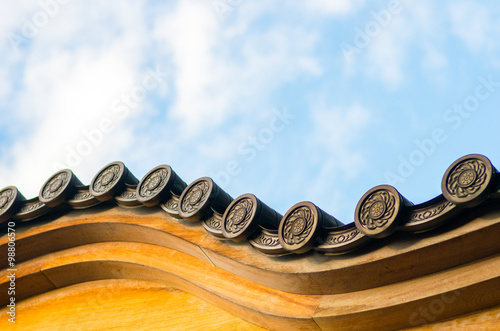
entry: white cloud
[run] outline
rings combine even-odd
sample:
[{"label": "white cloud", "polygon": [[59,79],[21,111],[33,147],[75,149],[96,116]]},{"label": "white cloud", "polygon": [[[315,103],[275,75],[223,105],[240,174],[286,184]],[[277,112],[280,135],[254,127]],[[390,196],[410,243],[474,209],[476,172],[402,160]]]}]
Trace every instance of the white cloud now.
[{"label": "white cloud", "polygon": [[355,0],[339,0],[335,1],[323,0],[309,0],[301,2],[301,6],[302,6],[307,10],[312,12],[315,14],[335,16],[345,15],[363,6],[365,1]]},{"label": "white cloud", "polygon": [[[43,178],[54,172],[53,161],[65,163],[68,153],[66,148],[77,149],[78,143],[84,140],[89,141],[82,132],[97,128],[101,119],[107,117],[112,118],[110,111],[113,97],[124,90],[123,86],[127,81],[130,86],[133,81],[134,71],[125,63],[121,63],[114,57],[105,56],[94,58],[83,55],[75,57],[70,61],[66,53],[58,57],[54,57],[49,61],[34,64],[28,68],[25,82],[25,89],[18,97],[26,99],[18,110],[24,115],[26,121],[36,121],[35,130],[30,137],[26,137],[14,146],[12,156],[15,161],[11,171],[4,173],[10,177],[0,179],[4,182],[12,180],[21,187],[33,187],[29,184],[33,178],[27,174]],[[83,159],[88,159],[84,164],[100,164],[96,146],[92,148],[88,156],[84,155]],[[114,148],[123,148],[119,140]],[[80,170],[77,166],[73,165],[74,170]],[[32,190],[29,194],[36,194]],[[27,167],[33,170],[28,171]]]},{"label": "white cloud", "polygon": [[9,79],[8,73],[8,69],[5,67],[0,67],[0,100],[1,100],[7,96],[11,91],[12,87],[12,85]]},{"label": "white cloud", "polygon": [[225,98],[217,96],[210,91],[211,81],[216,80],[221,68],[214,58],[213,53],[219,28],[217,18],[209,7],[203,4],[190,1],[180,2],[172,13],[166,17],[159,17],[155,33],[160,43],[164,43],[172,53],[175,69],[175,76],[176,104],[171,111],[173,119],[179,119],[184,123],[182,132],[189,133],[200,131],[208,119],[216,124],[220,124],[224,117],[227,106]]},{"label": "white cloud", "polygon": [[[48,176],[54,172],[53,163],[58,162],[64,164],[68,156],[67,148],[76,149],[80,142],[89,140],[82,131],[96,129],[103,118],[114,118],[116,131],[104,140],[91,148],[91,152],[84,156],[78,166],[73,165],[73,171],[88,182],[106,157],[110,150],[122,151],[131,140],[111,112],[111,105],[122,93],[127,92],[141,79],[140,58],[141,49],[134,47],[135,41],[140,40],[138,32],[142,30],[142,25],[136,26],[140,21],[122,20],[130,15],[131,8],[109,5],[97,5],[86,8],[86,4],[71,3],[60,11],[59,15],[30,41],[30,49],[24,49],[21,85],[10,97],[15,100],[15,111],[23,123],[33,128],[30,133],[14,141],[7,155],[3,155],[0,165],[0,182],[15,184],[27,197],[37,195],[39,187]],[[97,14],[109,17],[117,16],[116,25],[109,26],[110,30],[122,30],[123,32],[108,40],[106,45],[98,44],[100,33],[99,28],[89,25],[89,17]],[[88,36],[88,42],[71,43],[71,36],[60,35],[66,26],[79,27],[74,33],[79,36]]]},{"label": "white cloud", "polygon": [[[126,5],[120,2],[82,4],[77,2],[69,2],[29,41],[29,46],[12,58],[11,66],[21,65],[20,87],[9,98],[15,100],[16,122],[33,127],[29,135],[16,138],[0,162],[0,183],[16,183],[27,196],[37,195],[40,184],[54,171],[53,162],[69,166],[87,184],[99,167],[115,159],[132,160],[165,150],[170,150],[172,155],[182,156],[182,133],[191,138],[201,135],[206,137],[195,152],[208,158],[215,145],[220,153],[212,156],[215,161],[230,155],[235,142],[228,139],[228,134],[237,140],[252,124],[253,112],[267,113],[271,107],[262,107],[262,100],[267,100],[273,89],[302,75],[316,76],[322,73],[322,69],[312,55],[317,39],[317,35],[283,22],[262,31],[253,31],[252,22],[259,19],[265,5],[249,8],[249,14],[235,12],[240,19],[232,25],[220,21],[209,5],[199,1],[182,1],[168,8],[160,6],[158,11],[147,12],[142,2]],[[170,101],[174,106],[168,109],[169,140],[161,142],[165,134],[160,126],[156,128],[157,135],[137,138],[135,130],[139,123],[146,125],[147,119],[129,121],[143,109],[148,109],[148,100],[124,122],[110,114],[111,103],[142,79],[144,63],[152,60],[158,61],[160,65],[170,71],[173,84]],[[75,151],[81,143],[89,140],[83,132],[97,128],[101,119],[111,117],[116,128],[75,165],[67,164],[70,150]],[[233,116],[240,116],[237,111],[246,112],[239,124],[241,130],[222,131],[220,126]],[[6,83],[11,73],[5,65],[0,67]],[[40,7],[34,6],[22,12],[21,16],[38,11]],[[127,151],[135,147],[142,149],[136,155],[128,155]],[[154,32],[149,32],[146,20],[153,22]],[[7,29],[19,29],[14,20]],[[4,83],[3,94],[10,90],[9,84]],[[161,54],[150,54],[158,45]],[[172,120],[181,124],[175,129]],[[147,151],[150,146],[155,146],[153,151]],[[153,93],[164,95],[160,90]]]},{"label": "white cloud", "polygon": [[[407,28],[415,31],[408,38],[412,42],[414,47],[419,47],[423,54],[421,60],[421,67],[427,74],[429,80],[444,82],[444,70],[447,66],[449,61],[447,55],[444,51],[444,47],[443,42],[447,33],[443,26],[446,23],[442,16],[438,14],[436,3],[422,2],[413,2],[408,9],[409,15],[405,16]],[[418,29],[413,28],[418,26]]]},{"label": "white cloud", "polygon": [[[240,14],[235,24],[220,21],[211,8],[202,3],[189,1],[179,3],[167,17],[158,17],[155,33],[158,43],[163,45],[166,53],[171,53],[173,59],[174,87],[176,93],[173,106],[170,110],[171,120],[180,122],[179,134],[186,139],[197,137],[203,132],[214,130],[233,117],[257,108],[257,100],[263,100],[279,85],[300,75],[319,75],[323,71],[311,54],[318,36],[279,22],[264,31],[254,30],[251,20],[259,19],[255,15],[256,9],[252,8],[250,15]],[[243,6],[234,10],[244,10]]]},{"label": "white cloud", "polygon": [[0,11],[0,37],[3,42],[8,42],[9,34],[16,32],[21,29],[25,19],[30,21],[31,17],[30,14],[31,14],[40,8],[37,2],[31,1],[16,1],[14,2],[7,2],[2,5],[2,11]]},{"label": "white cloud", "polygon": [[340,45],[339,49],[344,57],[343,60],[346,64],[345,69],[346,74],[350,75],[355,74],[365,75],[371,78],[384,83],[391,89],[399,88],[404,81],[403,65],[405,64],[408,54],[408,44],[411,34],[407,17],[411,15],[411,10],[406,2],[400,3],[397,8],[388,7],[389,2],[378,8],[370,11],[365,22],[356,26],[352,25],[352,40],[348,42],[344,42]]},{"label": "white cloud", "polygon": [[422,64],[424,68],[433,70],[435,74],[435,70],[441,68],[446,67],[448,63],[448,59],[445,54],[431,44],[427,44],[429,45],[424,46],[425,54],[422,60]]},{"label": "white cloud", "polygon": [[449,6],[453,32],[464,41],[467,46],[474,51],[479,51],[485,48],[493,47],[494,41],[498,39],[498,21],[494,21],[491,16],[491,11],[484,7],[480,3],[465,1],[455,2]]},{"label": "white cloud", "polygon": [[345,195],[345,182],[351,182],[358,178],[367,165],[367,161],[362,151],[358,147],[358,141],[366,138],[365,133],[371,118],[371,113],[365,108],[356,103],[346,107],[328,105],[323,100],[311,106],[311,119],[313,123],[312,133],[307,144],[310,148],[308,168],[313,168],[317,169],[312,177],[307,180],[307,186],[302,178],[301,186],[309,200],[315,201],[330,211],[345,211],[345,204],[352,201],[353,197]]},{"label": "white cloud", "polygon": [[[443,31],[445,23],[442,17],[436,14],[435,4],[427,2],[413,2],[403,1],[399,12],[392,12],[387,21],[386,26],[380,23],[373,13],[384,11],[388,12],[386,7],[371,11],[370,20],[357,28],[365,33],[366,47],[358,48],[358,54],[354,54],[351,61],[346,69],[347,73],[357,73],[382,82],[391,90],[399,89],[413,79],[406,66],[412,62],[414,57],[418,57],[424,70],[429,72],[429,79],[443,81],[443,74],[442,70],[446,68],[448,61],[444,51],[443,41],[447,34]],[[379,26],[378,32],[371,36],[367,32],[368,26]]]},{"label": "white cloud", "polygon": [[[248,167],[259,172],[263,163],[276,174],[281,174],[284,161],[294,163],[291,154],[300,158],[306,146],[310,155],[284,185],[301,194],[303,183],[313,178],[308,190],[313,200],[331,193],[331,183],[325,183],[324,178],[339,178],[343,181],[359,179],[366,164],[365,155],[357,141],[366,137],[372,115],[364,106],[373,99],[371,90],[366,89],[358,103],[345,100],[352,94],[337,92],[329,95],[330,104],[320,98],[308,104],[306,96],[321,95],[316,89],[341,84],[343,92],[381,83],[393,89],[412,83],[415,58],[417,70],[424,69],[436,77],[453,61],[442,42],[448,37],[443,31],[443,20],[428,3],[404,5],[403,12],[392,20],[347,69],[356,72],[359,77],[349,77],[340,69],[347,64],[332,63],[339,50],[331,42],[345,26],[348,19],[361,17],[356,11],[366,4],[362,1],[305,1],[293,5],[283,2],[271,3],[246,1],[235,7],[225,20],[220,20],[210,1],[187,0],[164,3],[107,1],[69,2],[19,53],[14,53],[6,37],[0,44],[0,51],[6,55],[0,66],[0,98],[9,114],[1,114],[25,134],[21,137],[9,137],[2,142],[2,158],[0,162],[0,183],[15,184],[28,196],[36,195],[41,184],[53,172],[52,161],[64,163],[68,153],[66,147],[75,148],[85,137],[82,131],[96,128],[102,118],[112,117],[116,127],[73,170],[86,184],[101,166],[117,159],[133,162],[134,167],[152,167],[160,163],[182,164],[180,174],[205,175],[227,160],[238,157],[236,146],[266,124],[273,108],[291,107],[300,119],[287,132],[298,130],[292,135],[284,132],[265,152]],[[124,120],[110,115],[111,103],[141,81],[145,67],[157,64],[169,72],[168,83],[156,90]],[[40,8],[36,3],[29,5],[9,5],[0,15],[0,34],[20,30],[23,17],[28,18]],[[484,34],[478,45],[488,45],[491,32],[474,21],[474,31]],[[456,9],[455,16],[464,25],[464,9]],[[346,200],[339,194],[334,192],[336,204]],[[483,19],[480,9],[473,20]],[[400,89],[390,97],[399,98]],[[314,176],[304,177],[313,168]],[[469,34],[459,31],[467,41]],[[265,185],[274,186],[270,179]]]},{"label": "white cloud", "polygon": [[[319,147],[326,159],[332,162],[327,162],[323,168],[322,172],[329,172],[333,166],[348,177],[355,177],[364,166],[363,158],[361,154],[352,149],[352,145],[360,137],[364,127],[367,125],[371,116],[367,110],[357,104],[345,108],[328,106],[323,103],[312,109],[311,115],[314,127],[313,144]],[[318,178],[323,178],[319,174]]]},{"label": "white cloud", "polygon": [[369,49],[369,59],[370,63],[367,69],[370,74],[378,78],[392,88],[398,87],[403,82],[404,78],[402,67],[406,56],[403,44],[407,41],[399,36],[395,29],[392,33],[389,32],[381,34]]}]

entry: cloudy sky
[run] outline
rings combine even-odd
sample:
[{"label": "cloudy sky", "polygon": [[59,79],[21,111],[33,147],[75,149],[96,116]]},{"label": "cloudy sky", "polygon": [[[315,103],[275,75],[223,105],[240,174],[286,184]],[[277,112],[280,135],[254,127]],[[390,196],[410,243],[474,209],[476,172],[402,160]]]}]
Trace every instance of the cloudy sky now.
[{"label": "cloudy sky", "polygon": [[43,182],[59,169],[70,168],[87,185],[98,170],[111,161],[122,160],[139,179],[157,164],[169,164],[188,183],[202,176],[210,176],[233,197],[251,192],[282,214],[298,201],[310,200],[345,223],[351,222],[358,199],[373,186],[390,183],[415,204],[439,195],[441,179],[447,167],[458,158],[469,153],[486,154],[500,168],[500,151],[497,143],[500,120],[500,7],[496,1],[351,1],[347,0],[273,1],[228,0],[114,1],[43,0],[4,2],[0,17],[0,187],[15,185],[27,198],[36,197]]}]

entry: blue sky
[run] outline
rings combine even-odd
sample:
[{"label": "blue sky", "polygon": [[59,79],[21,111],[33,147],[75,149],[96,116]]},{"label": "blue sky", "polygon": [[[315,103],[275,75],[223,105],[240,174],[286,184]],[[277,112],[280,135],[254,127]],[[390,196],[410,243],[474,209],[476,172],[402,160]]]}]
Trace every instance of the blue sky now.
[{"label": "blue sky", "polygon": [[251,192],[282,214],[296,202],[310,200],[345,223],[352,222],[356,203],[371,186],[392,184],[413,203],[422,203],[440,193],[440,181],[447,167],[457,158],[470,153],[482,153],[500,167],[500,152],[497,146],[500,92],[500,6],[495,1],[302,1],[195,0],[175,1],[105,1],[47,0],[7,2],[0,13],[0,186],[16,185],[27,198],[36,197],[43,182],[59,169],[71,168],[86,185],[102,166],[121,159],[139,179],[158,164],[170,164],[187,183],[203,176],[210,176],[234,197]]}]

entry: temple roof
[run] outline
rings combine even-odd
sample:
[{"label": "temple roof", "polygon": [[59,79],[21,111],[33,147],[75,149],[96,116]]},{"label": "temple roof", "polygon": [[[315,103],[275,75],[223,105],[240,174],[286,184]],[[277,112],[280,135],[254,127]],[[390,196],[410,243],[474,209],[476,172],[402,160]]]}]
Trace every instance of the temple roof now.
[{"label": "temple roof", "polygon": [[[1,254],[0,303],[8,303],[9,268],[16,268],[16,300],[23,300],[71,285],[105,279],[135,279],[163,283],[195,294],[253,323],[274,329],[393,329],[414,326],[464,315],[500,304],[500,242],[497,235],[500,227],[500,186],[497,171],[485,156],[467,155],[454,162],[445,172],[442,182],[442,194],[429,201],[418,204],[411,203],[392,186],[382,185],[369,189],[356,206],[354,222],[345,225],[309,201],[298,202],[282,216],[249,192],[234,199],[208,177],[202,177],[187,185],[169,165],[161,165],[151,170],[139,181],[122,162],[110,163],[97,172],[89,185],[83,185],[71,170],[60,170],[45,182],[38,197],[26,200],[16,187],[10,186],[0,190],[0,223],[15,234],[15,262],[11,263],[6,254]],[[0,250],[6,251],[13,245],[11,235],[0,236]],[[436,312],[430,316],[423,313],[434,306]]]},{"label": "temple roof", "polygon": [[245,194],[234,199],[222,189],[209,177],[202,177],[187,185],[169,165],[161,165],[151,170],[139,181],[122,162],[113,162],[99,170],[89,185],[83,185],[71,170],[66,169],[57,172],[44,183],[38,197],[27,200],[14,185],[0,190],[0,222],[11,220],[20,225],[29,225],[31,221],[52,215],[68,212],[72,209],[90,209],[100,205],[119,206],[126,208],[141,208],[149,211],[160,210],[182,223],[200,222],[208,233],[222,240],[246,241],[256,249],[266,254],[276,256],[305,253],[311,250],[328,254],[345,254],[367,246],[378,247],[371,242],[390,237],[396,240],[400,236],[410,233],[418,235],[450,223],[486,203],[498,201],[500,197],[500,181],[495,168],[486,156],[471,154],[458,159],[446,170],[441,184],[442,194],[426,202],[414,204],[406,199],[392,186],[382,185],[372,188],[360,199],[355,211],[355,222],[344,224],[318,207],[312,202],[304,201],[294,205],[282,216],[251,193]]}]

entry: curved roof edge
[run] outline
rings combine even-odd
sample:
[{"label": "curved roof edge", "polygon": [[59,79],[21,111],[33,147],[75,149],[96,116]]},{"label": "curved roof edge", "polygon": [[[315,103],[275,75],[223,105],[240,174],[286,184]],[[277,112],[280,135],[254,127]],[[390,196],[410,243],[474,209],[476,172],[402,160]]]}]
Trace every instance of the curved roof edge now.
[{"label": "curved roof edge", "polygon": [[12,222],[26,224],[45,215],[69,209],[86,209],[111,202],[126,208],[150,208],[162,210],[176,220],[183,221],[200,222],[208,233],[220,239],[228,239],[235,242],[246,241],[253,247],[266,254],[276,256],[305,253],[311,250],[333,255],[349,253],[358,250],[369,243],[388,237],[398,238],[398,233],[420,233],[432,230],[456,219],[469,210],[475,210],[485,203],[500,200],[500,177],[488,158],[478,154],[471,154],[458,159],[447,170],[441,183],[442,194],[426,202],[414,205],[405,198],[393,186],[383,185],[372,188],[360,200],[356,208],[354,222],[344,225],[332,216],[322,210],[311,202],[300,202],[291,207],[283,217],[252,194],[245,194],[234,199],[225,192],[209,177],[200,178],[187,185],[169,165],[161,165],[151,170],[139,181],[122,162],[113,162],[102,168],[94,177],[89,185],[83,185],[71,170],[65,169],[56,173],[45,182],[38,197],[27,200],[14,185],[0,190],[0,223]]}]

